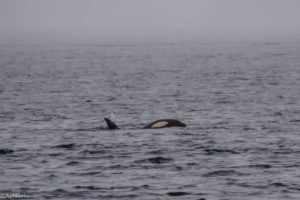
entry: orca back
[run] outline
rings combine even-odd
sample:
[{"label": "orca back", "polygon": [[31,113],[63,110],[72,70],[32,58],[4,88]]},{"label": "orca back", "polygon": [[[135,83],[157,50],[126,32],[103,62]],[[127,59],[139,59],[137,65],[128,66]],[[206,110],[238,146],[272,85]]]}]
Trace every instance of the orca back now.
[{"label": "orca back", "polygon": [[176,128],[183,128],[187,126],[183,123],[175,119],[160,119],[162,120],[158,120],[153,122],[149,124],[142,128],[145,129],[149,129],[166,128],[166,127],[173,128],[171,127]]}]

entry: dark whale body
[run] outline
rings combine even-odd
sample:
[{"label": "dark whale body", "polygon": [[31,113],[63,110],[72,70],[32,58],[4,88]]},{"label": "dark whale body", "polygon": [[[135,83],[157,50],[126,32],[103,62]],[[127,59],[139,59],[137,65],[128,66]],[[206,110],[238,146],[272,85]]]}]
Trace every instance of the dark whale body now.
[{"label": "dark whale body", "polygon": [[[186,127],[186,125],[178,120],[174,119],[161,119],[156,121],[155,121],[143,127],[142,129],[150,129],[167,128],[182,128]],[[112,130],[115,129],[119,129],[119,128],[114,122],[107,118],[104,118],[107,124],[108,129]]]}]

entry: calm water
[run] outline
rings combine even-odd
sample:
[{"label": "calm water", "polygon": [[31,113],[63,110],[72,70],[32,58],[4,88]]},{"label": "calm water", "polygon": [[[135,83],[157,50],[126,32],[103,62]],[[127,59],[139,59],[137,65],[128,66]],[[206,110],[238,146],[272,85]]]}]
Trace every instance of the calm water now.
[{"label": "calm water", "polygon": [[[169,42],[129,41],[125,42],[101,41],[97,40],[60,42],[56,40],[49,42],[41,42],[37,40],[1,40],[0,52],[0,195],[9,194],[25,194],[34,199],[144,199],[148,200],[172,199],[239,200],[300,199],[300,42],[259,41],[227,42],[229,41],[210,42],[201,40],[193,41]],[[150,122],[162,118],[176,118],[186,123],[188,127],[182,130],[171,129],[143,130],[138,128]],[[110,116],[123,129],[114,131],[104,130],[105,125],[103,117]]]}]

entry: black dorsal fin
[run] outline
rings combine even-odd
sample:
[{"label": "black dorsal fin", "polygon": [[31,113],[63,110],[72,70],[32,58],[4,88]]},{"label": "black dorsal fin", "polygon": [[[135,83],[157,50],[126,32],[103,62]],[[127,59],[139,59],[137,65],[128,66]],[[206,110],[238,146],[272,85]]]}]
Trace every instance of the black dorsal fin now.
[{"label": "black dorsal fin", "polygon": [[104,118],[106,122],[109,129],[119,129],[119,128],[114,122],[107,118]]}]

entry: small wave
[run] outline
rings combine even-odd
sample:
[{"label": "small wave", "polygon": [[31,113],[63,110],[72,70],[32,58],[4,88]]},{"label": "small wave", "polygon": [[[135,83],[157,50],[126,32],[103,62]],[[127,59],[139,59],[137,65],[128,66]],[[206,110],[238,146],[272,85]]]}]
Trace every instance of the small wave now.
[{"label": "small wave", "polygon": [[71,143],[67,144],[63,144],[55,146],[53,147],[58,148],[71,149],[72,149],[76,146],[75,145],[74,143]]},{"label": "small wave", "polygon": [[14,152],[14,150],[8,149],[4,148],[6,149],[0,149],[0,155],[10,154]]},{"label": "small wave", "polygon": [[57,190],[50,191],[43,194],[43,195],[46,199],[50,199],[65,198],[73,198],[84,197],[85,195],[84,193],[80,192],[73,192],[62,189],[55,189]]},{"label": "small wave", "polygon": [[80,186],[74,186],[73,188],[77,189],[81,189],[98,190],[103,190],[107,191],[116,190],[122,190],[135,191],[141,189],[149,189],[150,187],[149,185],[145,185],[131,186],[121,186],[105,187],[89,186],[82,186],[78,185]]},{"label": "small wave", "polygon": [[106,168],[109,169],[118,170],[122,169],[126,169],[130,168],[127,166],[121,165],[117,164],[119,165],[113,165]]},{"label": "small wave", "polygon": [[279,182],[274,182],[276,183],[272,183],[271,186],[282,187],[289,187],[287,185]]},{"label": "small wave", "polygon": [[76,161],[72,161],[67,163],[64,165],[71,166],[75,166],[81,164],[81,163]]},{"label": "small wave", "polygon": [[237,183],[236,185],[241,187],[252,188],[261,189],[265,189],[269,187],[266,185],[260,185],[258,184],[254,185],[246,183]]},{"label": "small wave", "polygon": [[99,166],[91,168],[91,169],[96,170],[125,170],[131,168],[131,166],[127,166],[118,164],[114,165],[106,166]]},{"label": "small wave", "polygon": [[172,196],[184,196],[189,195],[192,193],[182,192],[168,192],[167,195]]},{"label": "small wave", "polygon": [[238,154],[240,153],[233,150],[227,149],[204,149],[204,150],[208,155],[212,155],[222,153],[229,153],[234,154]]},{"label": "small wave", "polygon": [[101,190],[102,188],[94,186],[75,186],[72,188],[78,189],[82,189],[95,190]]},{"label": "small wave", "polygon": [[152,163],[157,164],[169,163],[175,160],[171,159],[173,158],[158,157],[154,157],[152,158],[146,159]]},{"label": "small wave", "polygon": [[247,127],[243,127],[243,130],[247,131],[251,131],[252,129],[252,131],[257,129],[251,127],[245,126]]},{"label": "small wave", "polygon": [[250,165],[246,167],[256,168],[260,168],[267,169],[272,168],[272,166],[268,164],[258,164],[254,165]]},{"label": "small wave", "polygon": [[288,187],[289,191],[290,190],[300,191],[300,190],[299,186],[294,186],[296,187],[292,186],[294,187]]},{"label": "small wave", "polygon": [[236,103],[232,101],[220,100],[221,101],[217,101],[216,104],[232,104]]},{"label": "small wave", "polygon": [[160,155],[165,151],[163,150],[154,150],[147,153],[150,154],[160,154]]},{"label": "small wave", "polygon": [[64,59],[69,60],[76,59],[76,57],[74,56],[65,56]]},{"label": "small wave", "polygon": [[205,177],[220,176],[225,176],[236,175],[241,176],[245,174],[232,170],[217,170],[219,171],[215,171],[209,172],[204,175]]},{"label": "small wave", "polygon": [[94,175],[101,175],[103,174],[99,171],[91,171],[89,172],[80,173],[78,172],[71,172],[70,175],[80,176],[84,176],[89,175],[87,176]]},{"label": "small wave", "polygon": [[290,121],[290,122],[295,123],[299,123],[300,121],[300,119],[293,119],[291,120]]},{"label": "small wave", "polygon": [[56,156],[59,156],[63,154],[61,153],[52,153],[50,154],[48,155],[50,156],[54,156],[52,157]]},{"label": "small wave", "polygon": [[286,56],[286,54],[282,53],[270,53],[266,54],[266,56],[271,57],[277,57]]},{"label": "small wave", "polygon": [[135,199],[139,196],[135,194],[125,194],[123,195],[104,195],[97,197],[100,199]]},{"label": "small wave", "polygon": [[102,157],[96,156],[68,156],[64,157],[67,159],[78,160],[99,160],[99,158],[104,159],[112,159],[115,157],[112,155],[110,156],[100,156]]},{"label": "small wave", "polygon": [[268,164],[255,164],[251,165],[248,165],[234,166],[230,168],[253,168],[264,169],[268,169],[274,167],[272,165]]},{"label": "small wave", "polygon": [[220,129],[229,130],[229,128],[222,126],[211,126],[213,127],[208,127],[208,129]]},{"label": "small wave", "polygon": [[0,119],[3,120],[3,119],[7,120],[11,120],[15,119],[15,113],[11,112],[1,112],[0,115]]},{"label": "small wave", "polygon": [[81,151],[80,153],[85,155],[96,154],[104,154],[107,152],[104,150],[95,151],[89,150],[83,150],[85,151]]},{"label": "small wave", "polygon": [[101,130],[107,130],[107,128],[105,127],[94,127],[92,128],[86,128],[72,129],[64,129],[64,131],[73,132],[93,132]]}]

